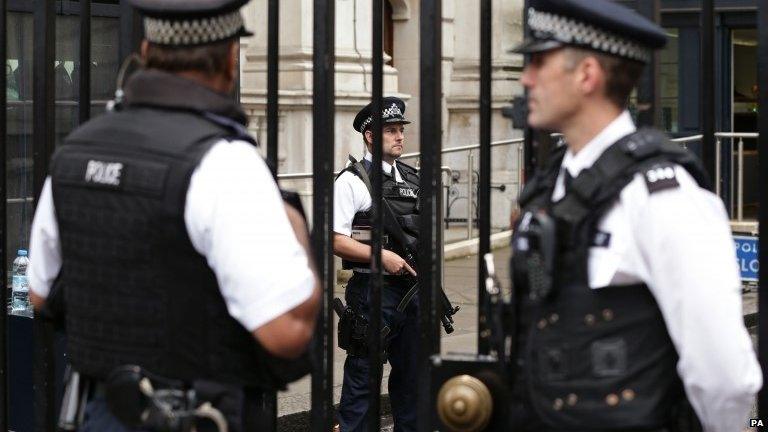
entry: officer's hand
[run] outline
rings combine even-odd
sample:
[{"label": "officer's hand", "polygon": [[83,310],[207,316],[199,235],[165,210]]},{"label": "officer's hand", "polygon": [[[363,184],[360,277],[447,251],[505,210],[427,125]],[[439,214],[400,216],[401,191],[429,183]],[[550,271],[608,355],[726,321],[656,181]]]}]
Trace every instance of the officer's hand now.
[{"label": "officer's hand", "polygon": [[403,274],[407,272],[411,273],[414,276],[418,276],[417,275],[413,268],[401,257],[395,253],[391,251],[387,250],[382,250],[382,264],[385,270],[389,273],[394,275]]}]

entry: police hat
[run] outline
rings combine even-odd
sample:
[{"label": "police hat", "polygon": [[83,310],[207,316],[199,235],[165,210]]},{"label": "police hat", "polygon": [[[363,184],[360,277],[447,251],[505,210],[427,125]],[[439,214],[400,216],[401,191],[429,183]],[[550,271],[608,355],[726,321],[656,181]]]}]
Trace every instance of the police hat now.
[{"label": "police hat", "polygon": [[[406,106],[404,101],[396,97],[384,97],[382,100],[382,124],[407,124],[412,123],[404,117]],[[372,102],[358,112],[353,122],[354,129],[361,133],[370,127],[373,120]]]},{"label": "police hat", "polygon": [[192,46],[208,44],[232,39],[243,36],[251,36],[252,32],[246,31],[240,8],[250,0],[129,0],[130,4],[136,8],[144,17],[145,39],[152,43],[168,46]]},{"label": "police hat", "polygon": [[666,34],[659,26],[635,12],[612,1],[606,0],[531,0],[527,11],[530,34],[523,43],[511,51],[524,54],[546,51],[564,46],[575,46],[646,63],[651,59],[653,50],[662,48],[667,42]]}]

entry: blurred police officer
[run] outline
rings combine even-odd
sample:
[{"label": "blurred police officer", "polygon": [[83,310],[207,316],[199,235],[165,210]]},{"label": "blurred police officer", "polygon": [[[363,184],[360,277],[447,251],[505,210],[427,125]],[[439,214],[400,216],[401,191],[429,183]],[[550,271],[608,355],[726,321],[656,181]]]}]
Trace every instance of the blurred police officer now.
[{"label": "blurred police officer", "polygon": [[94,382],[95,394],[87,403],[83,431],[123,431],[127,429],[107,410],[105,380],[122,365],[137,365],[150,373],[198,390],[196,397],[205,398],[199,380],[231,390],[243,397],[228,407],[229,430],[256,431],[259,395],[285,384],[278,370],[284,359],[294,359],[304,352],[313,332],[319,297],[317,279],[308,260],[306,228],[297,210],[284,207],[279,191],[245,127],[248,118],[230,96],[236,81],[240,36],[248,35],[239,9],[248,0],[213,0],[181,2],[169,0],[131,0],[144,17],[145,37],[140,51],[146,67],[131,76],[124,89],[125,97],[112,111],[89,122],[74,131],[53,157],[50,175],[43,188],[32,228],[30,277],[34,305],[42,307],[55,280],[63,291],[69,358],[74,369]]},{"label": "blurred police officer", "polygon": [[[370,104],[359,112],[353,122],[354,129],[362,134],[365,145],[364,158],[359,162],[350,156],[350,164],[336,179],[334,187],[334,253],[343,260],[343,268],[352,270],[353,274],[347,285],[345,295],[347,305],[359,319],[355,320],[357,327],[364,327],[371,315],[369,290],[371,249],[370,244],[371,233],[370,212],[372,201],[370,186],[370,175],[372,171],[373,115],[382,115],[382,140],[383,198],[390,206],[405,234],[414,239],[418,238],[418,202],[419,178],[415,169],[398,160],[404,149],[404,126],[410,122],[404,117],[405,103],[397,97],[384,97],[382,103],[383,113],[374,113]],[[415,276],[415,270],[398,253],[400,245],[394,243],[391,236],[385,235],[382,245],[382,266],[384,270],[382,293],[382,327],[387,334],[383,343],[391,369],[389,380],[389,392],[395,431],[416,431],[416,392],[418,340],[417,301],[402,301],[410,288],[401,275],[407,272]],[[341,432],[366,430],[369,401],[368,375],[370,370],[363,328],[355,328],[356,332],[364,335],[348,348],[338,417]]]},{"label": "blurred police officer", "polygon": [[637,130],[627,109],[628,98],[646,63],[667,40],[663,30],[634,12],[607,0],[531,0],[527,13],[531,34],[515,51],[530,56],[520,80],[529,92],[529,125],[535,128],[563,133],[567,144],[554,152],[548,168],[538,173],[520,196],[522,211],[513,240],[513,273],[518,294],[517,357],[514,381],[516,427],[525,430],[623,431],[628,430],[691,430],[698,419],[707,432],[741,431],[762,378],[742,317],[740,282],[727,215],[720,199],[709,190],[706,176],[695,158],[656,130]]}]

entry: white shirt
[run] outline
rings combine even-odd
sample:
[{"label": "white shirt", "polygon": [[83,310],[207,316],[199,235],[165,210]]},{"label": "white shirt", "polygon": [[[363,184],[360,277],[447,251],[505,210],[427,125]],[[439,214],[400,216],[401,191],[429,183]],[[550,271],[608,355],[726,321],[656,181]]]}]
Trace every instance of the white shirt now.
[{"label": "white shirt", "polygon": [[[362,180],[356,175],[351,172],[347,171],[339,176],[334,183],[334,232],[351,237],[352,229],[352,222],[356,213],[366,211],[370,209],[372,205],[372,198],[367,188]],[[391,174],[393,166],[396,167],[396,160],[393,165],[382,160],[382,166],[385,173]],[[395,179],[397,183],[404,182],[398,169],[395,169]],[[373,156],[367,152],[363,155],[366,160],[371,161]]]},{"label": "white shirt", "polygon": [[[311,294],[314,287],[314,280],[305,251],[298,241],[287,218],[281,197],[269,170],[255,148],[247,142],[223,140],[212,147],[192,174],[187,193],[184,218],[188,234],[195,249],[204,256],[215,274],[229,313],[248,330],[252,331],[304,302]],[[48,296],[50,288],[62,265],[61,245],[49,177],[44,184],[31,229],[29,277],[32,291],[44,298]]]},{"label": "white shirt", "polygon": [[[700,187],[684,168],[676,165],[675,172],[679,187],[650,193],[643,174],[638,174],[621,192],[618,200],[599,223],[598,230],[610,234],[608,247],[591,247],[589,254],[589,286],[595,290],[611,285],[626,285],[641,282],[646,283],[659,305],[669,333],[679,355],[677,370],[682,379],[688,397],[707,432],[731,432],[743,430],[756,393],[762,385],[762,376],[749,335],[743,323],[740,277],[731,233],[723,203],[716,195]],[[591,167],[601,154],[618,139],[636,130],[628,112],[624,112],[575,155],[568,149],[552,197],[554,202],[564,195],[563,168],[575,177],[584,169]]]}]

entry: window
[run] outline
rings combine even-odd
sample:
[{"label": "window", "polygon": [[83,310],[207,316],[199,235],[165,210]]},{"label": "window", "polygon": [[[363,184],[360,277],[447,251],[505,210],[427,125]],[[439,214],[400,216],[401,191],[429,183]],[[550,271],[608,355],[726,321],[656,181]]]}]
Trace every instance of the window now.
[{"label": "window", "polygon": [[[33,52],[33,14],[25,11],[14,11],[8,13],[6,74],[7,78],[6,94],[8,102],[7,115],[6,159],[7,203],[7,228],[6,245],[8,252],[6,268],[9,269],[18,249],[27,249],[29,244],[29,232],[34,211],[33,190],[32,106]],[[78,123],[79,73],[79,17],[75,15],[58,15],[56,25],[56,49],[54,73],[55,87],[55,131],[57,145]],[[91,79],[92,117],[103,112],[107,101],[113,97],[118,66],[118,48],[119,20],[115,17],[93,16],[92,21],[91,68]]]},{"label": "window", "polygon": [[678,83],[679,77],[679,38],[678,29],[665,29],[669,38],[667,46],[661,51],[659,58],[659,85],[661,109],[661,126],[663,130],[669,133],[676,133],[680,131],[679,124],[679,99],[678,95],[679,89]]}]

